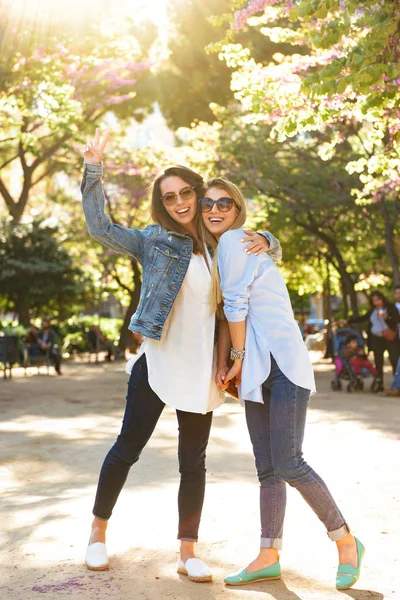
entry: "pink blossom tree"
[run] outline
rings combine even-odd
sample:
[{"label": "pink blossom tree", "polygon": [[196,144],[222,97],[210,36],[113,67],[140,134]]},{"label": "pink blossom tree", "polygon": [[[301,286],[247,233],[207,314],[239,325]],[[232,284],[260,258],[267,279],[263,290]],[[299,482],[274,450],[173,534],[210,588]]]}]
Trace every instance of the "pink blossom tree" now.
[{"label": "pink blossom tree", "polygon": [[76,165],[77,151],[107,112],[116,112],[121,106],[130,105],[133,113],[136,106],[136,84],[149,68],[150,62],[142,53],[133,36],[102,37],[97,31],[95,37],[81,45],[66,38],[63,42],[58,41],[25,53],[18,52],[2,61],[0,68],[3,74],[0,91],[0,117],[2,125],[0,136],[0,194],[11,218],[16,222],[21,219],[33,190],[57,171],[70,172]]}]

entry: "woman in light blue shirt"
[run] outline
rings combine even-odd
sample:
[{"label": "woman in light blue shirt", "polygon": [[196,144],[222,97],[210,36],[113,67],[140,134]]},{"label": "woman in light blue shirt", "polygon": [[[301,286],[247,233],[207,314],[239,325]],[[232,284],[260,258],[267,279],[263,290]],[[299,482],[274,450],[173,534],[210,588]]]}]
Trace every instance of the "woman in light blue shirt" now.
[{"label": "woman in light blue shirt", "polygon": [[[241,245],[244,234],[242,227],[246,218],[245,200],[236,186],[227,180],[216,178],[209,181],[206,196],[199,201],[205,227],[219,242],[214,258],[212,308],[221,314],[222,307],[229,325],[230,337],[226,335],[220,342],[217,382],[222,388],[235,377],[241,402],[244,406],[260,484],[261,532],[261,547],[259,555],[246,568],[224,578],[228,586],[280,578],[279,550],[282,546],[282,537],[286,500],[286,482],[298,490],[326,527],[329,538],[338,544],[339,564],[336,585],[338,589],[348,589],[358,580],[364,548],[361,543],[352,535],[346,522],[324,482],[303,459],[302,446],[309,395],[315,392],[313,369],[294,316],[286,286],[278,269],[268,255],[246,256]],[[228,366],[229,345],[233,343],[230,355],[232,366]]]}]

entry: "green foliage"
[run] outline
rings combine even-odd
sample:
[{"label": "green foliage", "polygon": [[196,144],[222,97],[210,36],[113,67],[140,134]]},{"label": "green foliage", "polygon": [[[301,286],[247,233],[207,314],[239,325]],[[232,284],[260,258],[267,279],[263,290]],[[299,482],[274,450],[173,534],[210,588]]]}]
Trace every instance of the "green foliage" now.
[{"label": "green foliage", "polygon": [[[142,81],[151,64],[132,34],[132,21],[126,18],[112,34],[103,30],[94,22],[90,21],[84,40],[75,38],[65,31],[49,32],[45,40],[36,40],[35,23],[27,25],[33,36],[26,36],[29,41],[15,52],[2,52],[0,60],[0,118],[2,125],[0,136],[0,193],[11,217],[18,222],[24,213],[33,190],[49,177],[60,171],[71,173],[76,166],[76,153],[106,113],[113,113],[124,118],[142,114],[152,103],[144,89],[137,98],[136,85]],[[4,34],[6,38],[9,33],[6,19]],[[17,175],[19,185],[11,184]]]},{"label": "green foliage", "polygon": [[68,352],[70,355],[73,351],[80,352],[87,352],[88,348],[87,339],[87,335],[92,325],[98,325],[105,336],[115,344],[118,343],[122,321],[122,319],[112,318],[100,318],[96,315],[92,316],[87,315],[83,316],[72,316],[65,322],[61,324],[60,330],[63,338],[63,352]]},{"label": "green foliage", "polygon": [[[232,3],[228,0],[205,0],[193,2],[187,2],[183,0],[170,0],[169,4],[170,34],[168,38],[168,58],[159,65],[152,76],[154,99],[158,102],[165,117],[171,128],[188,127],[194,122],[211,122],[215,119],[210,105],[214,103],[225,106],[235,101],[230,85],[232,70],[232,65],[226,64],[217,53],[224,48],[218,42],[224,34]],[[238,42],[249,48],[257,61],[267,56],[271,59],[275,52],[297,52],[303,55],[304,49],[297,45],[294,50],[286,41],[273,42],[255,28],[249,28],[237,34]]]},{"label": "green foliage", "polygon": [[[214,110],[218,121],[218,137],[214,143],[218,159],[214,169],[236,182],[248,199],[251,225],[258,229],[270,229],[281,241],[284,259],[281,268],[288,285],[301,295],[322,292],[325,284],[327,262],[331,263],[331,292],[339,294],[343,289],[353,297],[352,302],[356,305],[355,286],[367,281],[365,274],[375,271],[391,275],[383,242],[385,234],[384,223],[377,206],[358,205],[354,202],[353,191],[361,188],[357,174],[348,172],[345,167],[351,159],[357,160],[358,154],[346,137],[346,125],[337,133],[338,139],[332,139],[329,131],[309,134],[279,143],[269,136],[269,127],[262,122],[254,123],[240,110],[232,111],[219,107]],[[332,154],[332,144],[336,150]]]},{"label": "green foliage", "polygon": [[6,301],[8,309],[12,309],[19,313],[22,324],[28,323],[30,314],[42,315],[49,314],[63,315],[72,309],[75,303],[82,303],[85,291],[90,285],[83,275],[82,270],[75,265],[65,249],[60,244],[56,236],[57,229],[42,225],[39,220],[28,225],[11,226],[7,221],[3,220],[0,225],[0,281],[1,297]]},{"label": "green foliage", "polygon": [[[305,52],[276,52],[272,58],[266,56],[256,61],[248,46],[233,44],[229,35],[220,54],[228,64],[234,67],[231,86],[242,106],[244,119],[249,123],[264,123],[270,137],[281,144],[290,139],[297,145],[312,132],[326,139],[318,151],[322,159],[332,161],[337,153],[341,160],[346,156],[342,153],[343,139],[347,139],[349,152],[345,167],[350,176],[357,175],[358,180],[350,192],[355,203],[361,206],[372,205],[365,215],[373,231],[383,237],[394,280],[400,284],[400,264],[396,246],[399,234],[400,210],[400,133],[398,108],[400,104],[400,5],[392,0],[365,0],[361,2],[328,0],[299,0],[294,4],[278,0],[274,2],[243,3],[232,20],[237,30],[245,26],[256,29],[273,41],[284,41],[293,46],[302,46]],[[384,220],[384,230],[375,222],[377,212]],[[265,6],[265,13],[261,16],[250,18],[256,11],[261,12]],[[232,10],[239,8],[232,3]],[[293,8],[288,16],[289,5]]]},{"label": "green foliage", "polygon": [[[54,321],[50,324],[57,336],[58,342],[60,343],[62,353],[72,354],[74,352],[83,353],[88,351],[87,335],[92,325],[98,325],[105,336],[116,345],[118,343],[122,321],[122,319],[114,318],[102,318],[95,315],[75,315],[64,321],[60,322]],[[19,339],[19,349],[22,358],[24,347],[23,339],[28,331],[28,326],[14,322],[0,322],[0,335],[16,335]],[[40,319],[32,319],[39,329],[41,325]]]},{"label": "green foliage", "polygon": [[[346,120],[372,123],[385,142],[382,148],[375,147],[378,168],[387,168],[390,153],[394,152],[398,159],[399,151],[398,108],[400,100],[399,76],[400,68],[400,8],[398,2],[387,0],[379,3],[379,11],[375,0],[351,2],[299,0],[287,19],[287,2],[279,1],[267,9],[264,16],[251,21],[253,27],[272,40],[302,46],[306,53],[278,52],[271,59],[266,55],[258,62],[252,56],[238,64],[232,80],[235,95],[246,109],[264,118],[273,125],[272,132],[280,140],[311,130],[318,130],[323,126],[333,126]],[[237,55],[237,45],[227,43],[222,54],[229,65]],[[246,45],[240,52],[246,52]]]}]

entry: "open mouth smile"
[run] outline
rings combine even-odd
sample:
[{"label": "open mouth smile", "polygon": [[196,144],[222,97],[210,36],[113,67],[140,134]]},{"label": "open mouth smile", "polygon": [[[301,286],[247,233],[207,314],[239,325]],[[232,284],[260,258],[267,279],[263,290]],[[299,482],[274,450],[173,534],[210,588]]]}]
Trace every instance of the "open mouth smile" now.
[{"label": "open mouth smile", "polygon": [[182,209],[175,211],[178,213],[176,214],[182,215],[188,213],[190,209],[190,207]]}]

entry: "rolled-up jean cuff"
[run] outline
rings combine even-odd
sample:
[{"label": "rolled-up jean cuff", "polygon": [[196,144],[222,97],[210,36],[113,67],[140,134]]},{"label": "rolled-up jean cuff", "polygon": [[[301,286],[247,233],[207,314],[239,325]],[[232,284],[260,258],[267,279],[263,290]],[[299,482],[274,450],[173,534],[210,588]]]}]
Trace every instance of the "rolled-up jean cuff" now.
[{"label": "rolled-up jean cuff", "polygon": [[110,518],[106,518],[98,516],[93,510],[92,514],[98,519],[102,521],[108,521],[109,519]]},{"label": "rolled-up jean cuff", "polygon": [[260,547],[263,548],[274,548],[278,550],[282,550],[282,539],[280,538],[265,538],[261,537],[260,543]]},{"label": "rolled-up jean cuff", "polygon": [[177,539],[181,541],[196,542],[198,542],[198,538],[185,537],[178,534]]},{"label": "rolled-up jean cuff", "polygon": [[327,531],[327,534],[330,539],[335,542],[340,540],[345,537],[349,532],[350,534],[350,528],[346,522],[343,526],[338,529],[331,531]]}]

